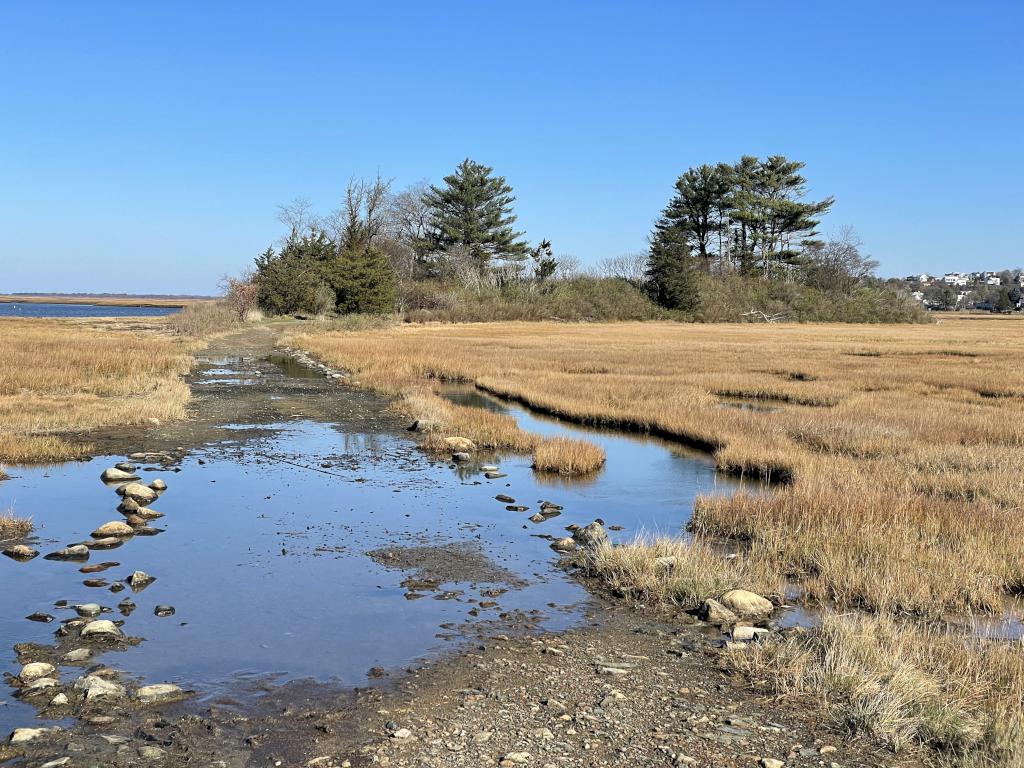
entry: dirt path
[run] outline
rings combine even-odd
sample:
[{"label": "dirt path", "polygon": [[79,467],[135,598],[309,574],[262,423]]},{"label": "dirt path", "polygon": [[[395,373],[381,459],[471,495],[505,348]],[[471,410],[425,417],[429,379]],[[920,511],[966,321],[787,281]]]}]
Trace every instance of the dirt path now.
[{"label": "dirt path", "polygon": [[[201,766],[467,766],[516,765],[567,768],[602,766],[911,766],[915,761],[880,751],[861,738],[846,736],[820,722],[821,713],[805,701],[778,702],[756,695],[720,671],[715,657],[723,641],[716,630],[682,616],[670,621],[640,607],[629,608],[595,599],[587,628],[556,635],[471,639],[462,653],[380,679],[373,687],[352,690],[308,681],[264,690],[255,707],[225,700],[199,710],[189,704],[121,711],[115,721],[94,720],[66,734],[47,735],[18,749],[0,748],[0,765],[21,754],[29,760],[18,765]],[[193,377],[193,419],[129,434],[113,430],[91,437],[102,452],[125,453],[128,441],[132,450],[155,451],[202,445],[228,434],[225,426],[267,424],[295,414],[324,421],[359,418],[397,430],[402,426],[375,395],[345,390],[317,375],[281,377],[279,364],[267,359],[278,343],[279,331],[258,325],[216,339],[200,356],[202,364]],[[245,374],[245,381],[226,385],[210,373],[226,358]]]}]

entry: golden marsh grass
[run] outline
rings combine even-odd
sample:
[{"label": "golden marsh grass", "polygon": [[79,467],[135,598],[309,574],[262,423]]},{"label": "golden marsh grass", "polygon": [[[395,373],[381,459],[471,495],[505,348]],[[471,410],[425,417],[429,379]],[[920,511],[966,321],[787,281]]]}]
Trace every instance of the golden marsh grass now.
[{"label": "golden marsh grass", "polygon": [[113,325],[63,320],[0,319],[0,462],[27,463],[78,458],[89,450],[77,439],[77,434],[100,426],[139,425],[153,419],[165,420],[182,418],[190,395],[188,385],[179,378],[190,370],[193,358],[184,346],[172,338],[150,331],[115,330]]},{"label": "golden marsh grass", "polygon": [[533,465],[534,469],[545,472],[554,472],[565,475],[582,475],[594,472],[604,465],[606,458],[604,450],[598,446],[586,441],[562,437],[554,437],[541,440],[536,446],[533,456],[534,460]]},{"label": "golden marsh grass", "polygon": [[0,540],[9,539],[21,538],[28,535],[32,530],[33,526],[31,520],[17,516],[11,511],[0,512]]},{"label": "golden marsh grass", "polygon": [[583,422],[647,430],[714,450],[719,467],[733,472],[790,478],[791,482],[768,495],[700,499],[693,516],[696,532],[744,541],[748,555],[781,576],[804,583],[809,600],[934,617],[946,611],[997,611],[1005,594],[1024,588],[1024,373],[1020,348],[1024,322],[1016,318],[970,317],[921,326],[604,324],[511,323],[396,327],[366,332],[310,334],[289,340],[336,366],[348,367],[361,384],[397,396],[436,380],[463,380],[553,414]]}]

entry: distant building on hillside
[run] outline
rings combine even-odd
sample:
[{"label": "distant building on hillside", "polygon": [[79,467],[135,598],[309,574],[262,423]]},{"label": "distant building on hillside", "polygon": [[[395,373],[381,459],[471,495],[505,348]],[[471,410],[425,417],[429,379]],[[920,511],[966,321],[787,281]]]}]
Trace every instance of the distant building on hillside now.
[{"label": "distant building on hillside", "polygon": [[946,273],[943,278],[943,282],[948,285],[957,286],[965,286],[969,284],[971,278],[967,274],[959,272],[952,272],[950,273]]},{"label": "distant building on hillside", "polygon": [[985,281],[987,285],[994,286],[998,286],[1002,285],[1002,279],[998,276],[991,276],[987,277]]}]

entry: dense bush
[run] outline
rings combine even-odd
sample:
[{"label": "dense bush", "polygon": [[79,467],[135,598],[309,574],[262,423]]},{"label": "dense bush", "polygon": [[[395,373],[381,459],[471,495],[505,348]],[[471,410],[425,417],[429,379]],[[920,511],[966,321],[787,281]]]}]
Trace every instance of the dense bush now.
[{"label": "dense bush", "polygon": [[724,276],[701,275],[697,282],[697,300],[693,318],[702,322],[761,322],[768,318],[788,321],[803,322],[901,323],[912,322],[929,322],[930,318],[918,302],[904,292],[876,282],[866,283],[847,293],[828,292],[804,284],[736,275]]},{"label": "dense bush", "polygon": [[405,315],[406,320],[413,322],[439,321],[446,322],[527,321],[545,320],[586,321],[646,320],[665,317],[666,313],[654,304],[642,291],[622,280],[611,278],[577,277],[572,279],[553,281],[545,284],[517,283],[473,291],[450,288],[446,291],[435,285],[433,307],[409,308]]}]

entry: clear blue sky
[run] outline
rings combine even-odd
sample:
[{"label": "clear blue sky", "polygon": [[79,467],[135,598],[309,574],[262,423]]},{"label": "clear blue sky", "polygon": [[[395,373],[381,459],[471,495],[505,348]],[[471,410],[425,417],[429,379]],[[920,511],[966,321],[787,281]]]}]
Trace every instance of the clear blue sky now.
[{"label": "clear blue sky", "polygon": [[516,188],[520,225],[533,242],[545,237],[585,262],[643,247],[651,223],[667,200],[675,177],[690,165],[779,152],[804,162],[814,196],[835,195],[838,201],[823,230],[853,224],[887,275],[927,270],[1016,267],[1024,264],[1019,228],[1024,207],[1024,6],[1018,2],[730,2],[545,2],[473,2],[3,3],[0,18],[0,290],[212,292],[221,274],[238,271],[280,234],[274,206],[303,194],[325,211],[335,206],[347,178],[383,173],[401,186],[423,178],[436,181],[467,156],[495,167]]}]

